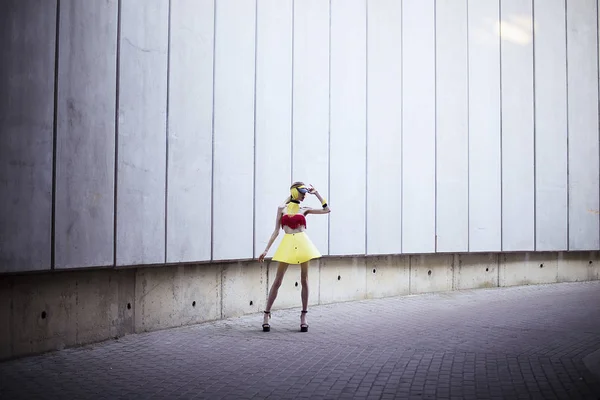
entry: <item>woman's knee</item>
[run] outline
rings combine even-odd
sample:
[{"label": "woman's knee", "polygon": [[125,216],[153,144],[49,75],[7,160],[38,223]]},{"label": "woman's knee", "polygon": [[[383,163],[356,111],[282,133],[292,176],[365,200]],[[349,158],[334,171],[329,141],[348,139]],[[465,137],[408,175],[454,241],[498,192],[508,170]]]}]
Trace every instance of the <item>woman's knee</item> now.
[{"label": "woman's knee", "polygon": [[308,276],[306,275],[302,275],[301,278],[301,285],[304,287],[308,287]]},{"label": "woman's knee", "polygon": [[301,282],[302,286],[308,286],[308,263],[303,263],[301,266]]},{"label": "woman's knee", "polygon": [[282,278],[276,278],[273,282],[272,288],[279,289],[282,284],[283,280]]}]

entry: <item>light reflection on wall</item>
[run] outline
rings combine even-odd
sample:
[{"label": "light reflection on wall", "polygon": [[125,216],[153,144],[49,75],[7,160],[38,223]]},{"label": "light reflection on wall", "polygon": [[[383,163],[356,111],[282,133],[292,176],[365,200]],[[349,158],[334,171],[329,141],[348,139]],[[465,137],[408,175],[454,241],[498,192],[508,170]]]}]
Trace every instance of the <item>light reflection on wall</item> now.
[{"label": "light reflection on wall", "polygon": [[531,17],[527,16],[512,16],[496,23],[496,31],[501,36],[502,40],[525,46],[533,42],[533,30]]},{"label": "light reflection on wall", "polygon": [[498,37],[505,41],[524,46],[532,43],[533,39],[533,26],[531,18],[524,16],[513,16],[500,21],[493,19],[487,19],[477,27],[471,32],[470,39],[482,43],[497,43]]}]

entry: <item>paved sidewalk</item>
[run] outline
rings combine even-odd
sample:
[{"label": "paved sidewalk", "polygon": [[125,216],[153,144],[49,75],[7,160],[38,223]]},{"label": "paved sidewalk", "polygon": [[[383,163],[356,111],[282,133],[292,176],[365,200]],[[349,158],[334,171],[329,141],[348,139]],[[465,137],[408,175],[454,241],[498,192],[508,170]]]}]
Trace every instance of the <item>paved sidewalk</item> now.
[{"label": "paved sidewalk", "polygon": [[600,349],[600,284],[592,282],[478,290],[372,300],[313,307],[308,313],[309,333],[299,333],[299,309],[274,311],[271,333],[261,332],[262,314],[258,314],[187,327],[125,337],[118,340],[0,363],[0,398],[135,399],[139,398],[230,399],[356,398],[383,399],[600,399],[600,379],[586,368],[582,359]]}]

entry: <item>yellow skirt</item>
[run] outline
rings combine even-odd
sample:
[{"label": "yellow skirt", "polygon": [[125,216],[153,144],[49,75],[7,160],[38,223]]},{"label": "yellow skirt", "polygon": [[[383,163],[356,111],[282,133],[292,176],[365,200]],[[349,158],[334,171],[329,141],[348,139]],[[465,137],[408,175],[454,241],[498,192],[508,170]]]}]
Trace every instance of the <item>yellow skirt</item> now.
[{"label": "yellow skirt", "polygon": [[320,258],[321,254],[311,241],[305,232],[298,232],[300,233],[289,234],[285,234],[272,259],[281,262],[289,264],[300,264],[316,258]]}]

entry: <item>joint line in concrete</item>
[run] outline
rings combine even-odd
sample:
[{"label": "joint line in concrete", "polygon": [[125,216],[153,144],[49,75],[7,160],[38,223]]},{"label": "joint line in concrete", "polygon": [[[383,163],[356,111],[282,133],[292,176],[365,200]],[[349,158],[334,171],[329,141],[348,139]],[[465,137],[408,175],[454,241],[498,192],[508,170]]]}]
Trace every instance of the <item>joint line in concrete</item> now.
[{"label": "joint line in concrete", "polygon": [[115,111],[115,146],[114,169],[114,187],[113,196],[114,200],[113,207],[113,215],[114,219],[113,224],[113,266],[117,268],[117,258],[118,242],[117,238],[118,230],[118,220],[117,216],[118,198],[118,163],[119,127],[119,119],[120,97],[120,93],[119,89],[120,85],[120,60],[121,38],[121,24],[122,4],[121,0],[118,0],[117,9],[117,27],[116,60],[116,88]]},{"label": "joint line in concrete", "polygon": [[58,116],[58,98],[59,64],[60,27],[60,0],[57,0],[56,11],[55,41],[54,88],[53,132],[52,177],[51,219],[50,246],[50,269],[54,270],[56,266],[56,239],[55,235],[56,219],[56,198],[57,172],[56,174],[57,154]]}]

